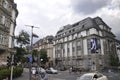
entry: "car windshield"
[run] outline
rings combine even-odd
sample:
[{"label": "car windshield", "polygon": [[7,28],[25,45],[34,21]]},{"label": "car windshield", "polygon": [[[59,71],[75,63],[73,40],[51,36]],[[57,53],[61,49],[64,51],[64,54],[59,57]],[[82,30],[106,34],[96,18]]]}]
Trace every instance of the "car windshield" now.
[{"label": "car windshield", "polygon": [[79,80],[92,80],[92,76],[90,75],[85,75],[81,76]]}]

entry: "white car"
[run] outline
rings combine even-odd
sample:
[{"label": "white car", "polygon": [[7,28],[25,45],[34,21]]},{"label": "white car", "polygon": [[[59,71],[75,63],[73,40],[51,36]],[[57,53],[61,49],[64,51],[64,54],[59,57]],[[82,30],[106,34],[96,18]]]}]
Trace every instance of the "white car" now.
[{"label": "white car", "polygon": [[85,74],[84,74],[80,77],[77,78],[77,80],[108,80],[108,78],[104,75],[100,73],[87,73]]},{"label": "white car", "polygon": [[46,70],[44,68],[40,67],[39,66],[38,71],[42,73],[46,73]]},{"label": "white car", "polygon": [[45,73],[46,73],[46,70],[44,68],[40,67],[33,67],[31,68],[32,74]]},{"label": "white car", "polygon": [[47,74],[48,73],[57,74],[58,72],[58,71],[51,67],[51,68],[46,69]]}]

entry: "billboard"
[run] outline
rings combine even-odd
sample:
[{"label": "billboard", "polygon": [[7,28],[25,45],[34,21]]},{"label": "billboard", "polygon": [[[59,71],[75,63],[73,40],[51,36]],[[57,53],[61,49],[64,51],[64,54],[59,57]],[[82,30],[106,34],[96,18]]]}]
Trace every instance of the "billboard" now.
[{"label": "billboard", "polygon": [[91,42],[91,53],[97,53],[98,51],[98,43],[97,38],[92,38],[90,44]]}]

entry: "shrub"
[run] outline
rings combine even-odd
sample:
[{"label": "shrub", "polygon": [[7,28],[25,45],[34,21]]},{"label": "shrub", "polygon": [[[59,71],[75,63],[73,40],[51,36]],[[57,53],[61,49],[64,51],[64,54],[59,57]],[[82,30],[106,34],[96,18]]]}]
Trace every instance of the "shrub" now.
[{"label": "shrub", "polygon": [[[2,80],[7,77],[11,78],[10,77],[11,70],[9,69],[1,69],[0,72],[0,80]],[[19,67],[15,67],[13,70],[13,78],[15,78],[21,76],[21,75],[23,72],[23,68]]]}]

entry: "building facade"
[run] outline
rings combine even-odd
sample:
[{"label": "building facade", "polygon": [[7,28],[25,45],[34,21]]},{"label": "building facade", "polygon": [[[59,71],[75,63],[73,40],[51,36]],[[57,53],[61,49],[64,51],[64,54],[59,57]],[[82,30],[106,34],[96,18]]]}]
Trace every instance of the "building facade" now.
[{"label": "building facade", "polygon": [[111,66],[110,65],[110,59],[109,55],[112,54],[116,54],[115,41],[116,43],[115,35],[111,32],[111,28],[99,17],[96,17],[94,18],[89,17],[85,19],[75,23],[71,25],[69,24],[65,26],[62,27],[56,34],[54,41],[54,58],[56,65],[56,66],[60,67],[59,66],[63,65],[67,67],[73,66],[74,67],[81,67],[87,70],[99,70],[103,68]]},{"label": "building facade", "polygon": [[16,18],[18,14],[18,11],[16,7],[17,7],[15,3],[14,4],[14,0],[0,0],[0,62],[5,61],[8,55],[15,53],[16,52],[12,49],[14,46],[14,41],[13,43],[14,40],[14,36],[13,38],[15,29],[16,23]]},{"label": "building facade", "polygon": [[47,55],[49,59],[48,66],[53,66],[53,41],[54,37],[50,35],[48,36],[47,36],[39,40],[35,43],[33,44],[33,48],[39,51],[42,49],[45,49],[47,51]]}]

